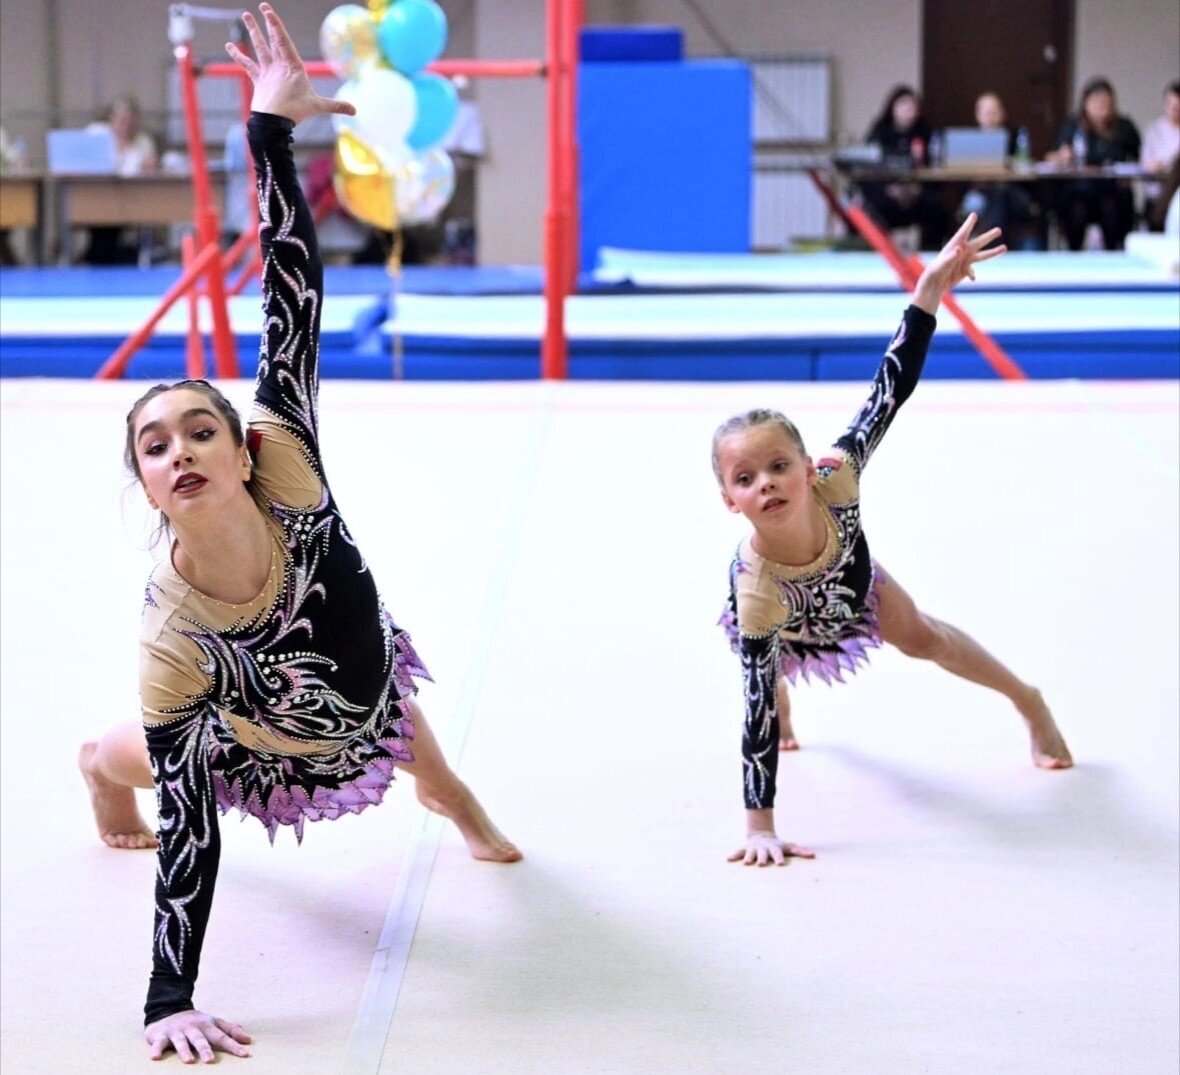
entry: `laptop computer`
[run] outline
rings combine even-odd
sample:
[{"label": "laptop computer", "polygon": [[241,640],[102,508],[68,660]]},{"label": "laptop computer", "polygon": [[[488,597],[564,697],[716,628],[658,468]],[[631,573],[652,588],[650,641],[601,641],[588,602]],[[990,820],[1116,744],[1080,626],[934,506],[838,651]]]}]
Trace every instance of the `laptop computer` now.
[{"label": "laptop computer", "polygon": [[1005,166],[1009,136],[1006,130],[985,130],[973,127],[946,128],[944,139],[944,162],[947,167],[966,168],[984,168],[993,167],[999,170]]},{"label": "laptop computer", "polygon": [[109,129],[94,130],[82,129],[59,129],[47,131],[46,142],[48,171],[52,174],[70,175],[85,174],[114,174],[116,170],[116,158],[114,136]]}]

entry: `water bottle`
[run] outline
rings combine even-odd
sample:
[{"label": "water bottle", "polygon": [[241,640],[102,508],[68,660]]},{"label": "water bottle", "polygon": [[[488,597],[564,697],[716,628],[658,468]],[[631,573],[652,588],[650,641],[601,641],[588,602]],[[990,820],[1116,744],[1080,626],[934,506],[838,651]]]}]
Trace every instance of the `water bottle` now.
[{"label": "water bottle", "polygon": [[1028,129],[1022,126],[1018,130],[1015,143],[1015,162],[1017,171],[1026,172],[1030,169],[1031,163],[1030,140]]},{"label": "water bottle", "polygon": [[1085,133],[1080,126],[1075,131],[1072,141],[1072,149],[1074,160],[1074,164],[1079,167],[1086,165],[1087,147],[1087,139]]},{"label": "water bottle", "polygon": [[943,163],[942,140],[941,133],[936,131],[931,134],[929,142],[929,163],[931,167],[940,167]]}]

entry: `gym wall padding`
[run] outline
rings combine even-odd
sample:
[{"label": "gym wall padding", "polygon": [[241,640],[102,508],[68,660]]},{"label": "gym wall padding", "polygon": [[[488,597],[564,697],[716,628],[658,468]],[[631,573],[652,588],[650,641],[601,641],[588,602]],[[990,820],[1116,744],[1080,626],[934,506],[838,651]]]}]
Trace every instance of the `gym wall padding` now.
[{"label": "gym wall padding", "polygon": [[583,63],[579,69],[578,133],[580,149],[581,221],[580,267],[590,270],[601,245],[658,251],[745,252],[749,250],[751,169],[750,74],[746,64],[728,60],[693,60],[677,63]]}]

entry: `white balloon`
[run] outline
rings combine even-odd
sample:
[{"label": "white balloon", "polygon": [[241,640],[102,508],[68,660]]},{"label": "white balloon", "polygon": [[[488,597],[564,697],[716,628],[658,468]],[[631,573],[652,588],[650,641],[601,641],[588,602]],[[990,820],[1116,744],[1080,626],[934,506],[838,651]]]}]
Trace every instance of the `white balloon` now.
[{"label": "white balloon", "polygon": [[432,221],[438,217],[452,198],[455,187],[455,173],[452,157],[439,146],[414,155],[395,171],[395,191],[399,216],[402,223],[408,225]]},{"label": "white balloon", "polygon": [[[332,124],[337,135],[347,130],[356,132],[357,120],[355,116],[334,113],[331,117]],[[353,104],[355,95],[355,83],[352,79],[342,83],[334,96],[336,100],[347,101]]]},{"label": "white balloon", "polygon": [[409,79],[389,69],[369,65],[364,67],[355,78],[344,82],[335,95],[336,99],[350,102],[357,110],[356,117],[332,116],[337,132],[349,129],[370,146],[396,155],[404,151],[405,138],[417,119],[416,93]]}]

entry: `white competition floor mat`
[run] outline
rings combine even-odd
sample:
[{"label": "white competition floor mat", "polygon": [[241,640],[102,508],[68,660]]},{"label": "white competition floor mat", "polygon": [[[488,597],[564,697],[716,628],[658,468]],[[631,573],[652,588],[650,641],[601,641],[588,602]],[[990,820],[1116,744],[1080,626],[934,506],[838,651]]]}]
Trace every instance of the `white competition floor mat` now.
[{"label": "white competition floor mat", "polygon": [[[724,862],[741,837],[741,680],[716,623],[741,523],[721,506],[708,463],[710,432],[727,415],[757,404],[784,408],[818,452],[862,403],[863,384],[401,384],[332,381],[322,385],[322,438],[329,480],[395,618],[408,628],[437,681],[420,698],[454,764],[527,857],[510,868],[472,862],[453,830],[423,820],[407,779],[375,810],[268,844],[260,825],[223,820],[223,860],[197,995],[198,1005],[242,1022],[256,1036],[253,1059],[221,1063],[252,1075],[519,1075],[707,1075],[742,1073],[1166,1075],[1178,1066],[1180,622],[1180,386],[1175,382],[924,383],[898,417],[865,474],[864,518],[874,553],[925,609],[968,630],[1047,694],[1079,764],[1065,774],[1035,771],[1019,721],[1003,699],[885,649],[845,687],[796,690],[793,715],[804,748],[780,763],[779,831],[818,850],[818,859],[760,871]],[[120,471],[124,414],[144,384],[25,380],[0,382],[0,854],[0,1066],[6,1075],[109,1075],[180,1070],[176,1056],[152,1065],[138,1030],[150,955],[153,855],[108,850],[97,841],[74,760],[80,741],[136,714],[136,636],[148,560],[143,501]]]}]

